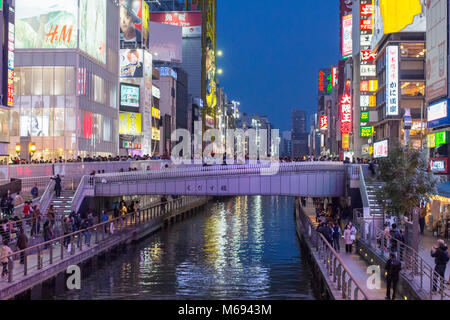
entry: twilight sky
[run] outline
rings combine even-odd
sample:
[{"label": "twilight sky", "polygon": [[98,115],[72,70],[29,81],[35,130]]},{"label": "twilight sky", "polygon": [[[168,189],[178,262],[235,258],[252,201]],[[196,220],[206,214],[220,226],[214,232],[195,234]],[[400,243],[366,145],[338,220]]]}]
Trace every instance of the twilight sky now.
[{"label": "twilight sky", "polygon": [[217,49],[223,51],[223,56],[218,58],[218,68],[223,68],[223,74],[218,76],[220,84],[228,95],[229,100],[241,101],[241,111],[251,114],[256,113],[267,115],[274,126],[282,131],[291,129],[291,109],[298,108],[308,111],[308,116],[317,110],[317,81],[319,68],[337,65],[339,58],[339,0],[334,0],[219,0],[217,11]]}]

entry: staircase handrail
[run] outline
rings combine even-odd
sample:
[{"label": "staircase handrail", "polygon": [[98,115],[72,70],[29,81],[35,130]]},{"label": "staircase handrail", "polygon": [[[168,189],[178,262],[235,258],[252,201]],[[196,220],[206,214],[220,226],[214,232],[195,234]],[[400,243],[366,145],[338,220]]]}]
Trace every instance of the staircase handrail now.
[{"label": "staircase handrail", "polygon": [[72,202],[71,210],[77,212],[78,212],[80,206],[84,198],[84,193],[85,189],[93,189],[95,181],[93,176],[89,176],[85,175],[86,176],[83,176],[79,184],[73,197]]},{"label": "staircase handrail", "polygon": [[46,212],[53,198],[54,193],[55,181],[51,179],[48,184],[45,190],[40,199],[40,211],[42,212]]},{"label": "staircase handrail", "polygon": [[365,208],[369,208],[370,211],[370,204],[365,181],[364,176],[362,165],[360,165],[359,168],[359,175],[360,185],[361,195],[364,209]]}]

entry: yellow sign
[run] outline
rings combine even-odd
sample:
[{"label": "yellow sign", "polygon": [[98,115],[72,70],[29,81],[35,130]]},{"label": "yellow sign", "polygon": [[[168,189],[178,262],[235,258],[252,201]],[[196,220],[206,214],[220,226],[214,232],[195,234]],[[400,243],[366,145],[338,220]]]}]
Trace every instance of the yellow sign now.
[{"label": "yellow sign", "polygon": [[408,26],[412,26],[414,21],[414,17],[422,13],[422,5],[420,0],[381,0],[380,3],[382,17],[382,21],[384,30],[384,34],[395,33],[400,32]]},{"label": "yellow sign", "polygon": [[349,149],[349,134],[343,134],[342,137],[342,148],[345,149]]},{"label": "yellow sign", "polygon": [[373,155],[373,145],[370,145],[369,148],[369,155]]},{"label": "yellow sign", "polygon": [[120,112],[119,117],[119,134],[132,135],[140,135],[141,133],[141,114],[139,113]]},{"label": "yellow sign", "polygon": [[434,132],[433,134],[429,134],[427,137],[427,148],[435,148],[436,145],[435,140],[436,135]]},{"label": "yellow sign", "polygon": [[154,140],[159,141],[160,139],[160,130],[156,128],[152,127],[152,140]]},{"label": "yellow sign", "polygon": [[157,119],[160,119],[160,110],[156,108],[152,107],[152,116]]},{"label": "yellow sign", "polygon": [[370,97],[369,95],[369,107],[376,107],[376,97],[375,95],[371,95]]}]

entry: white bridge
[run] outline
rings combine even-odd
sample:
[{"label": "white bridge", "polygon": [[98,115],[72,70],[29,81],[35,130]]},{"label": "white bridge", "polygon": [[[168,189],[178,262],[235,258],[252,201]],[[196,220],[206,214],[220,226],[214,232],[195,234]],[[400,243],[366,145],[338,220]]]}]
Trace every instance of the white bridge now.
[{"label": "white bridge", "polygon": [[[222,165],[199,167],[185,167],[181,168],[104,174],[94,176],[84,176],[74,197],[74,210],[78,210],[84,196],[97,197],[121,196],[126,195],[151,195],[220,196],[255,195],[277,195],[315,197],[339,197],[345,195],[346,179],[346,166],[341,162],[301,162],[296,163],[229,165]],[[268,175],[270,165],[277,170]]]}]

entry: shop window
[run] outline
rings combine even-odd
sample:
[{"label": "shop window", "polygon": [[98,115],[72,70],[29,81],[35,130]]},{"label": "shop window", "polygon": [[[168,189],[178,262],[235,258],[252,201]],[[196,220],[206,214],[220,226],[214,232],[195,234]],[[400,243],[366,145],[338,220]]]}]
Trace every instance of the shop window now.
[{"label": "shop window", "polygon": [[103,141],[107,141],[110,142],[111,140],[111,119],[106,117],[104,117],[103,126]]},{"label": "shop window", "polygon": [[424,58],[425,56],[426,51],[425,47],[425,43],[404,43],[400,45],[401,56],[403,57],[416,58]]},{"label": "shop window", "polygon": [[65,67],[55,67],[54,84],[55,91],[54,92],[55,95],[65,95]]},{"label": "shop window", "polygon": [[103,104],[106,102],[105,101],[104,80],[100,77],[96,75],[93,75],[94,89],[94,101],[99,103]]},{"label": "shop window", "polygon": [[43,95],[50,96],[50,95],[54,95],[54,68],[52,67],[44,67],[43,70],[43,75],[44,79],[43,84]]},{"label": "shop window", "polygon": [[22,95],[27,96],[31,96],[32,92],[31,87],[32,89],[32,68],[28,67],[26,67],[22,69],[21,79],[22,83],[21,87],[22,89]]},{"label": "shop window", "polygon": [[33,67],[32,70],[32,95],[42,95],[43,91],[43,68],[41,67]]},{"label": "shop window", "polygon": [[75,68],[73,67],[66,67],[66,73],[65,77],[66,81],[66,90],[65,94],[69,96],[74,95],[75,95]]},{"label": "shop window", "polygon": [[425,83],[423,82],[402,82],[401,85],[401,91],[403,96],[424,96],[425,92]]}]

